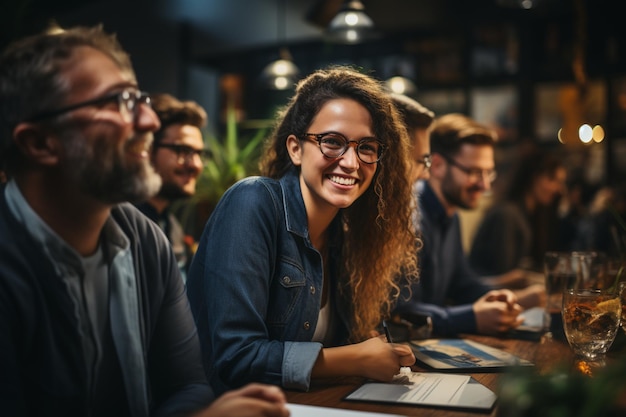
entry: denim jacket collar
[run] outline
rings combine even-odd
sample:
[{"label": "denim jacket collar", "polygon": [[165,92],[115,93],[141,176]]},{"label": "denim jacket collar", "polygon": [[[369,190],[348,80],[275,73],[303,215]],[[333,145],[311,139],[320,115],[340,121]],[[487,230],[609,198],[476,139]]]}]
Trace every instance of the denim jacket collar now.
[{"label": "denim jacket collar", "polygon": [[308,240],[308,221],[299,181],[299,172],[294,166],[279,180],[283,193],[283,204],[285,212],[286,226],[287,230]]}]

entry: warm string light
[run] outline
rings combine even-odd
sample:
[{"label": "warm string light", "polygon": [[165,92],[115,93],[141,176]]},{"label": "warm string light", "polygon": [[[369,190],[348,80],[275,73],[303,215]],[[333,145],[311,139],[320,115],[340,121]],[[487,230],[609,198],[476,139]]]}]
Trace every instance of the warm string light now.
[{"label": "warm string light", "polygon": [[[572,64],[572,69],[576,82],[576,89],[572,98],[574,101],[573,105],[576,112],[572,120],[558,131],[557,136],[560,143],[567,144],[580,143],[584,144],[599,143],[603,141],[605,137],[605,130],[600,124],[593,126],[583,121],[588,118],[588,106],[589,86],[585,66],[586,55],[585,46],[587,37],[586,14],[582,0],[576,0],[575,3],[576,14],[575,27],[577,41],[574,46],[574,58]],[[578,122],[574,126],[573,121]]]},{"label": "warm string light", "polygon": [[584,144],[599,143],[603,141],[605,137],[605,131],[601,125],[596,125],[593,127],[586,123],[579,126],[578,130],[578,134],[577,138],[572,138],[566,135],[563,128],[559,129],[557,135],[559,142],[564,144],[571,143],[574,139]]}]

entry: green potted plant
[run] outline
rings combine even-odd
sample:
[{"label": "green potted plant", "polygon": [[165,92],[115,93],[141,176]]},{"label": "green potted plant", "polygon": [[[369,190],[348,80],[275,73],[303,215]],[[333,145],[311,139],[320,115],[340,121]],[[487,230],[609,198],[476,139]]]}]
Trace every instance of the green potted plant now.
[{"label": "green potted plant", "polygon": [[538,417],[542,416],[557,417],[613,417],[624,416],[626,412],[626,357],[622,357],[611,366],[591,371],[581,362],[577,370],[573,370],[569,367],[564,365],[558,366],[551,372],[546,374],[538,374],[531,369],[517,369],[502,377],[498,394],[499,400],[497,415],[504,417]]},{"label": "green potted plant", "polygon": [[258,129],[251,138],[239,138],[235,110],[230,106],[227,111],[226,135],[223,141],[212,135],[205,133],[205,145],[211,152],[211,156],[205,164],[203,172],[199,178],[198,185],[194,200],[207,202],[214,206],[229,187],[242,178],[258,173],[257,165],[262,143],[267,133],[267,127]]}]

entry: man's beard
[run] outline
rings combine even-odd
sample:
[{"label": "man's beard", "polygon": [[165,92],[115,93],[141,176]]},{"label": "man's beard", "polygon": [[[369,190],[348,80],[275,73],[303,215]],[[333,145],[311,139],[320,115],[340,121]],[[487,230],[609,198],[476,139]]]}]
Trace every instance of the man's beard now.
[{"label": "man's beard", "polygon": [[161,178],[155,171],[148,159],[131,161],[126,154],[132,140],[127,140],[122,148],[114,146],[108,138],[95,138],[92,144],[80,134],[73,132],[67,135],[65,139],[66,158],[67,162],[66,173],[70,180],[74,183],[85,193],[103,202],[112,204],[126,201],[131,202],[138,202],[146,200],[157,193],[161,185]]},{"label": "man's beard", "polygon": [[462,187],[455,183],[449,170],[441,183],[441,191],[443,196],[448,204],[448,205],[457,207],[461,209],[468,210],[472,210],[476,208],[476,206],[468,204],[462,197]]},{"label": "man's beard", "polygon": [[158,193],[158,196],[166,200],[171,201],[190,198],[193,195],[187,192],[181,187],[178,184],[164,181],[162,184],[160,189]]}]

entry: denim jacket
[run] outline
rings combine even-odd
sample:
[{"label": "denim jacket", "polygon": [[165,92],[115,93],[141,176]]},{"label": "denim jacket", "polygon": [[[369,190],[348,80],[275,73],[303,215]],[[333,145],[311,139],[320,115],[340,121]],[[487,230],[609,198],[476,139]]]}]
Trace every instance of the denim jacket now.
[{"label": "denim jacket", "polygon": [[[249,177],[232,186],[223,196],[206,225],[188,275],[187,290],[201,340],[203,359],[210,382],[218,393],[253,381],[274,384],[290,389],[308,390],[312,369],[322,347],[321,343],[311,342],[316,326],[322,297],[323,268],[321,255],[312,245],[308,235],[306,211],[302,197],[297,173],[294,169],[278,181],[263,177]],[[332,344],[346,343],[347,338],[347,302],[342,302],[336,290],[335,269],[331,266],[331,282],[335,311],[339,318],[339,327]],[[335,239],[341,229],[338,215],[330,229]]]}]

